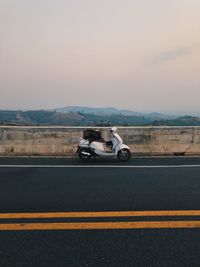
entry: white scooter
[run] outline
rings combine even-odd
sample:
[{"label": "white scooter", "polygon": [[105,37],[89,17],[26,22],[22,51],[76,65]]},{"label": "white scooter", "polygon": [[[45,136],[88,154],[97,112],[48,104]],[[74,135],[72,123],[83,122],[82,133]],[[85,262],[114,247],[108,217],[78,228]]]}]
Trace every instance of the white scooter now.
[{"label": "white scooter", "polygon": [[102,132],[89,129],[84,131],[83,136],[79,143],[78,148],[76,153],[78,154],[80,159],[84,161],[86,161],[93,157],[95,158],[98,157],[116,157],[121,161],[127,161],[131,158],[131,154],[130,149],[127,145],[123,144],[123,142],[121,138],[117,133],[117,129],[116,127],[112,127],[110,131],[111,131],[112,136],[112,140],[107,142],[101,137],[101,133]]}]

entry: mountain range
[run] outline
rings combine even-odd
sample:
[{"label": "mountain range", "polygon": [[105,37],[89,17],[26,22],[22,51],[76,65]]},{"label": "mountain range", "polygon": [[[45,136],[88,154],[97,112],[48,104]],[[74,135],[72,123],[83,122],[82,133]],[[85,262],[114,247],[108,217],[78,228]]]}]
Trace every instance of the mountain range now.
[{"label": "mountain range", "polygon": [[88,107],[76,106],[67,106],[69,107],[58,108],[54,109],[54,111],[64,113],[69,113],[69,112],[73,113],[90,114],[98,116],[111,116],[115,115],[132,116],[143,117],[148,118],[152,120],[163,119],[173,119],[177,116],[168,115],[155,112],[150,113],[146,113],[136,112],[131,110],[125,109],[119,109],[111,107],[99,108]]},{"label": "mountain range", "polygon": [[127,126],[194,126],[200,126],[200,117],[187,116],[177,117],[154,112],[155,113],[144,113],[136,112],[129,110],[123,110],[115,108],[110,107],[106,108],[96,108],[73,106],[69,107],[62,108],[58,108],[51,110],[37,110],[19,111],[13,110],[0,110],[0,125],[49,125],[72,126],[108,126],[110,122],[112,125]]}]

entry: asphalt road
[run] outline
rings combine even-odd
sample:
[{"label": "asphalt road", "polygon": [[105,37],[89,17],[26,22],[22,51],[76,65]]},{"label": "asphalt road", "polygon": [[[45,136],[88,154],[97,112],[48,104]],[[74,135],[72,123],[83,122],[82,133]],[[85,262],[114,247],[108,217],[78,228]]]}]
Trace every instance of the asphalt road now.
[{"label": "asphalt road", "polygon": [[145,158],[134,158],[128,163],[120,163],[116,160],[104,160],[92,161],[86,164],[76,159],[20,158],[0,158],[0,266],[132,266],[200,266],[200,158],[196,157],[192,158],[181,157]]}]

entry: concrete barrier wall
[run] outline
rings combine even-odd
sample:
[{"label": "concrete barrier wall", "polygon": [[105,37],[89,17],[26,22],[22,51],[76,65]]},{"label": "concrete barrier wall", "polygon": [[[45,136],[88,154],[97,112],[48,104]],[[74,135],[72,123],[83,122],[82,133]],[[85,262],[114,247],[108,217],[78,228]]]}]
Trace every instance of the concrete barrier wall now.
[{"label": "concrete barrier wall", "polygon": [[[33,156],[36,155],[47,155],[52,156],[75,155],[76,148],[79,141],[82,136],[82,131],[87,128],[79,127],[22,127],[8,126],[8,127],[0,126],[0,156],[21,155]],[[133,154],[148,155],[170,155],[175,154],[196,155],[200,155],[200,127],[119,127],[119,133],[127,145],[129,145]],[[109,128],[99,128],[102,132],[104,137],[107,141],[110,135]]]}]

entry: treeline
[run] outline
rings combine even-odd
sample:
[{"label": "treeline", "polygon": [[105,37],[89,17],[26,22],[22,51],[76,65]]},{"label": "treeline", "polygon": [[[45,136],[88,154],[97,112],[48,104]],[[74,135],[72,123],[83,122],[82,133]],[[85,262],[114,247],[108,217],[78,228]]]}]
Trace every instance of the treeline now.
[{"label": "treeline", "polygon": [[181,116],[183,117],[179,117],[172,120],[157,120],[152,123],[153,126],[162,126],[164,125],[169,126],[200,126],[200,119],[199,117],[187,116]]}]

